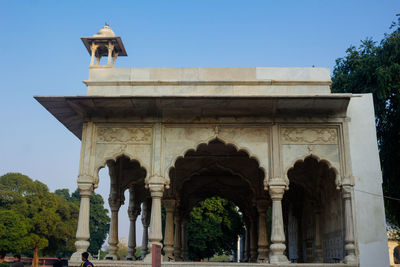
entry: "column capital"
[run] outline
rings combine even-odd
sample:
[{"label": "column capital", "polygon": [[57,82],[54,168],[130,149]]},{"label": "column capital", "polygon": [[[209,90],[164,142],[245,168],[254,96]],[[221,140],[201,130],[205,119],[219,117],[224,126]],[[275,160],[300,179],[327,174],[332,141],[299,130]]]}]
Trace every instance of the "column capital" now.
[{"label": "column capital", "polygon": [[264,199],[258,199],[257,202],[257,210],[259,214],[265,214],[268,207],[268,200]]},{"label": "column capital", "polygon": [[166,189],[169,189],[170,184],[170,180],[168,178],[162,177],[162,176],[158,174],[155,174],[151,176],[146,178],[145,181],[145,188],[150,188],[150,186],[151,184],[156,185],[161,185],[165,186]]},{"label": "column capital", "polygon": [[163,196],[164,186],[163,184],[149,184],[148,187],[150,191],[151,196],[153,199],[156,198],[161,198]]},{"label": "column capital", "polygon": [[283,185],[275,185],[271,186],[270,184],[269,188],[269,192],[270,196],[273,201],[280,201],[283,197],[284,192],[285,190],[285,186]]},{"label": "column capital", "polygon": [[141,211],[140,207],[138,208],[134,206],[135,207],[128,207],[128,215],[130,220],[136,221],[136,219],[139,215]]},{"label": "column capital", "polygon": [[119,197],[117,197],[112,194],[110,194],[110,198],[109,196],[108,200],[111,211],[118,211],[123,202],[121,201]]},{"label": "column capital", "polygon": [[78,187],[80,195],[83,199],[85,197],[89,198],[92,195],[93,191],[94,188],[92,183],[78,183]]},{"label": "column capital", "polygon": [[162,200],[162,203],[167,213],[168,212],[174,212],[176,205],[176,200],[174,199],[164,199],[166,200]]},{"label": "column capital", "polygon": [[353,187],[350,185],[342,185],[342,196],[344,200],[349,199],[351,198],[351,194]]}]

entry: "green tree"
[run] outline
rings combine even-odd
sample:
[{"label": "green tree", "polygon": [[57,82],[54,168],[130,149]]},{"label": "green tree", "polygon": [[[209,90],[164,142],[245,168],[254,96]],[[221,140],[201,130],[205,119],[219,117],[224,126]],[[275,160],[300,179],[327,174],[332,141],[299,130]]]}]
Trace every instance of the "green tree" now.
[{"label": "green tree", "polygon": [[224,199],[217,197],[213,197],[203,201],[193,208],[190,217],[187,228],[188,235],[188,250],[189,258],[196,261],[206,258],[210,258],[217,254],[220,255],[226,253],[231,254],[236,247],[238,235],[240,235],[243,231],[242,219],[235,205]]},{"label": "green tree", "polygon": [[[362,41],[359,47],[352,46],[346,50],[346,57],[337,59],[332,78],[332,92],[357,93],[372,93],[374,102],[378,142],[383,178],[383,189],[385,196],[400,199],[400,164],[397,163],[400,161],[400,109],[399,109],[400,97],[400,18],[398,23],[393,23],[391,27],[393,32],[385,35],[385,38],[378,44],[369,39]],[[400,206],[398,201],[386,197],[385,202],[386,214],[387,218],[390,222],[400,226]]]},{"label": "green tree", "polygon": [[[97,254],[99,250],[103,244],[107,236],[109,230],[110,218],[108,215],[108,210],[104,208],[104,201],[101,195],[94,193],[90,199],[90,222],[89,226],[90,230],[90,245],[87,251],[93,254]],[[80,197],[78,189],[72,193],[71,197],[71,201],[79,205],[80,201]]]},{"label": "green tree", "polygon": [[[33,256],[32,266],[38,266],[38,252],[49,245],[49,240],[64,240],[72,238],[67,230],[70,222],[66,219],[72,216],[68,205],[61,201],[57,195],[50,193],[46,185],[38,181],[34,181],[27,176],[17,173],[9,173],[0,177],[0,189],[1,193],[0,201],[2,205],[0,207],[1,216],[0,223],[0,236],[2,240],[0,243],[0,249],[16,251],[20,251],[27,248],[31,249]],[[15,241],[17,233],[20,241]],[[51,249],[57,249],[56,245]],[[11,230],[14,234],[9,234]]]}]

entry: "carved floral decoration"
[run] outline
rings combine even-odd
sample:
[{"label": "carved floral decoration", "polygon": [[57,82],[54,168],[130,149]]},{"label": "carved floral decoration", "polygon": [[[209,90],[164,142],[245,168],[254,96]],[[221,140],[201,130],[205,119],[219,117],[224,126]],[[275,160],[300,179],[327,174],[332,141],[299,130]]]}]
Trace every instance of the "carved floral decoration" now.
[{"label": "carved floral decoration", "polygon": [[302,127],[298,128],[292,127],[290,128],[282,128],[281,132],[282,142],[284,144],[337,144],[337,130],[333,128],[306,128]]},{"label": "carved floral decoration", "polygon": [[135,128],[121,127],[117,128],[103,127],[99,127],[97,131],[97,143],[121,143],[128,144],[126,143],[137,144],[152,144],[152,128]]}]

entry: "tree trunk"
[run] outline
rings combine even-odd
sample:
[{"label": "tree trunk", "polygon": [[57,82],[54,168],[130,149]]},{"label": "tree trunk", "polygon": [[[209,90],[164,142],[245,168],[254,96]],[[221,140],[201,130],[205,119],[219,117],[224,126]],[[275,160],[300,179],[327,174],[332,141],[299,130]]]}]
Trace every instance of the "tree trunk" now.
[{"label": "tree trunk", "polygon": [[39,263],[38,253],[38,249],[37,247],[33,249],[33,256],[32,263],[32,267],[37,267],[39,266],[38,262]]}]

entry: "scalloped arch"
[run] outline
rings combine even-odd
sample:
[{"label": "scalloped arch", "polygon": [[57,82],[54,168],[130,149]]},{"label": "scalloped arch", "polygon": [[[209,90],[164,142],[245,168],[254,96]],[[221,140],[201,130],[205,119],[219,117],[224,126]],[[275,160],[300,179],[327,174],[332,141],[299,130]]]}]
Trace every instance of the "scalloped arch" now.
[{"label": "scalloped arch", "polygon": [[[230,168],[229,168],[218,163],[216,163],[220,168],[229,172],[234,175],[238,176],[244,180],[246,182],[253,193],[256,194],[256,189],[254,188],[249,180],[241,174],[237,172],[236,172]],[[200,174],[202,170],[207,169],[207,167],[203,167],[199,169],[194,171],[193,173],[182,181],[182,184],[192,179],[194,175]]]},{"label": "scalloped arch", "polygon": [[135,161],[139,163],[140,167],[144,168],[146,171],[146,176],[143,178],[145,179],[149,176],[148,167],[140,160],[134,157],[131,153],[125,151],[121,152],[117,152],[110,155],[107,155],[103,157],[95,167],[95,180],[96,178],[95,184],[95,188],[99,187],[98,186],[99,180],[99,173],[100,169],[104,168],[108,161],[113,160],[111,161],[116,161],[117,159],[121,157],[125,157],[129,158],[130,163],[131,162]]},{"label": "scalloped arch", "polygon": [[165,170],[165,177],[166,177],[170,178],[169,174],[172,168],[175,168],[175,164],[179,159],[183,159],[186,155],[188,153],[192,151],[194,152],[198,150],[198,148],[202,145],[207,145],[207,147],[211,141],[217,140],[221,142],[226,146],[230,145],[234,147],[237,152],[238,152],[242,151],[246,153],[250,159],[252,159],[256,161],[259,167],[264,173],[264,179],[267,179],[268,176],[267,167],[262,165],[260,160],[259,159],[256,154],[251,153],[249,149],[246,147],[242,147],[232,142],[228,142],[219,137],[215,135],[205,140],[197,142],[197,143],[192,146],[183,148],[180,153],[178,153],[177,157],[176,155],[172,161]]},{"label": "scalloped arch", "polygon": [[286,168],[285,173],[285,178],[288,184],[288,186],[290,182],[288,176],[288,172],[294,168],[296,164],[300,163],[304,163],[305,160],[309,158],[312,159],[316,160],[319,163],[323,163],[327,165],[330,171],[331,169],[335,174],[335,184],[338,190],[340,188],[341,184],[341,178],[338,170],[337,169],[329,160],[323,159],[318,156],[314,154],[307,154],[302,157],[295,160]]}]

